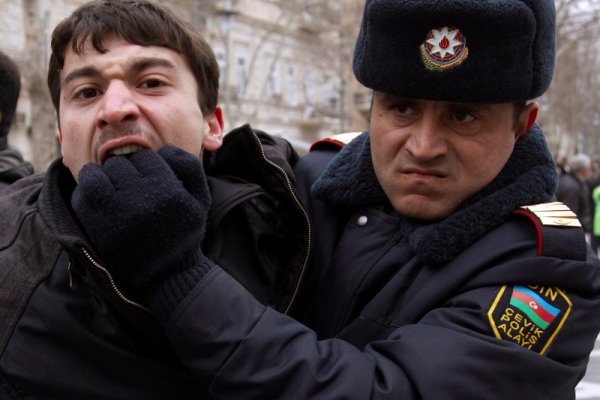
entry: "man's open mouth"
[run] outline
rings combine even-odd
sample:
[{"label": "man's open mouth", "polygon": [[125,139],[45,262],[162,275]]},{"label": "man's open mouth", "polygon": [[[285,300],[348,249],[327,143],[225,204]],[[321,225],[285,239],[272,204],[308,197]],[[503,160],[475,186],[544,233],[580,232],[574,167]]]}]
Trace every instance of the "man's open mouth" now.
[{"label": "man's open mouth", "polygon": [[108,159],[113,156],[126,156],[132,154],[136,152],[144,149],[145,147],[139,145],[133,144],[114,148],[107,153],[105,159],[102,161],[104,162]]}]

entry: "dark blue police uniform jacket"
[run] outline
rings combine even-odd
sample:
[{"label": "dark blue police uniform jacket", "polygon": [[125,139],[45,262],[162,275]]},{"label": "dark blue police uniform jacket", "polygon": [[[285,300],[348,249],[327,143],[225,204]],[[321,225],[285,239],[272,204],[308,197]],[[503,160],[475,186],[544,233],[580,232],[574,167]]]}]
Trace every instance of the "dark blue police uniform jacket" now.
[{"label": "dark blue police uniform jacket", "polygon": [[371,394],[378,393],[374,398],[429,398],[434,399],[501,398],[574,399],[574,386],[583,375],[600,324],[598,259],[587,249],[584,235],[572,213],[559,204],[523,208],[519,207],[550,200],[556,183],[553,160],[547,150],[541,131],[537,128],[519,142],[514,154],[498,179],[446,220],[432,224],[420,224],[402,217],[392,210],[377,182],[371,166],[368,135],[364,134],[343,149],[329,165],[333,152],[315,150],[298,165],[295,170],[313,221],[313,273],[306,278],[303,307],[296,312],[322,339],[338,338],[373,356],[374,379]]}]

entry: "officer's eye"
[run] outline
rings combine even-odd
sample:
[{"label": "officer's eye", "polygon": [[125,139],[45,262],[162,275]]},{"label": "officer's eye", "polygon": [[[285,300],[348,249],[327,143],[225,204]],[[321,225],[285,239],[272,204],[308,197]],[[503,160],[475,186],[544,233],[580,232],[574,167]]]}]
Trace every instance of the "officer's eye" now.
[{"label": "officer's eye", "polygon": [[475,118],[470,112],[466,111],[456,111],[451,115],[451,119],[457,122],[470,122],[474,120]]},{"label": "officer's eye", "polygon": [[397,113],[401,115],[405,115],[411,113],[412,109],[411,108],[408,104],[402,103],[400,104],[396,104],[394,107],[394,109]]}]

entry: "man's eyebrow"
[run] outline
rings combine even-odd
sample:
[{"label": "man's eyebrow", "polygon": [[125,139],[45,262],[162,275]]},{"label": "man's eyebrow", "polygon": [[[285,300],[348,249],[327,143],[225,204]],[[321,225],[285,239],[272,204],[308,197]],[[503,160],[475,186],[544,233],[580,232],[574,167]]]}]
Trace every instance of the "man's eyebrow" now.
[{"label": "man's eyebrow", "polygon": [[63,84],[65,86],[72,81],[80,78],[91,77],[96,76],[101,74],[95,67],[87,67],[77,68],[66,75]]},{"label": "man's eyebrow", "polygon": [[142,58],[135,60],[131,66],[130,71],[135,74],[140,72],[148,68],[153,67],[162,67],[175,70],[176,68],[175,64],[169,60],[163,58],[155,57],[142,57]]},{"label": "man's eyebrow", "polygon": [[[134,61],[129,69],[128,74],[135,74],[151,67],[162,67],[170,69],[176,69],[175,64],[167,59],[155,57],[143,57]],[[97,68],[90,66],[75,69],[65,76],[64,85],[68,84],[70,82],[79,78],[88,78],[102,75]]]}]

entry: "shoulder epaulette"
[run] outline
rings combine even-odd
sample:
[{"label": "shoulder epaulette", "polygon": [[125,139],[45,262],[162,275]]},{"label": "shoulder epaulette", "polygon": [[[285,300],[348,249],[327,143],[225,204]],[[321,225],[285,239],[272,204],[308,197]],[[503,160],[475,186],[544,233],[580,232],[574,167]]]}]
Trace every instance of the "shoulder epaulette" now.
[{"label": "shoulder epaulette", "polygon": [[543,255],[568,258],[573,259],[585,259],[586,255],[586,241],[582,226],[575,213],[567,206],[563,203],[559,202],[551,202],[533,205],[523,206],[513,212],[513,213],[526,216],[534,223],[538,237],[538,255]]},{"label": "shoulder epaulette", "polygon": [[553,202],[549,203],[544,203],[520,207],[520,209],[526,210],[534,214],[540,221],[542,225],[552,226],[573,227],[581,227],[581,224],[576,215],[568,206],[561,202]]},{"label": "shoulder epaulette", "polygon": [[310,150],[311,151],[318,149],[320,150],[327,149],[339,150],[340,149],[361,134],[363,132],[348,132],[346,133],[335,134],[325,138],[321,139],[315,142],[311,145]]}]

